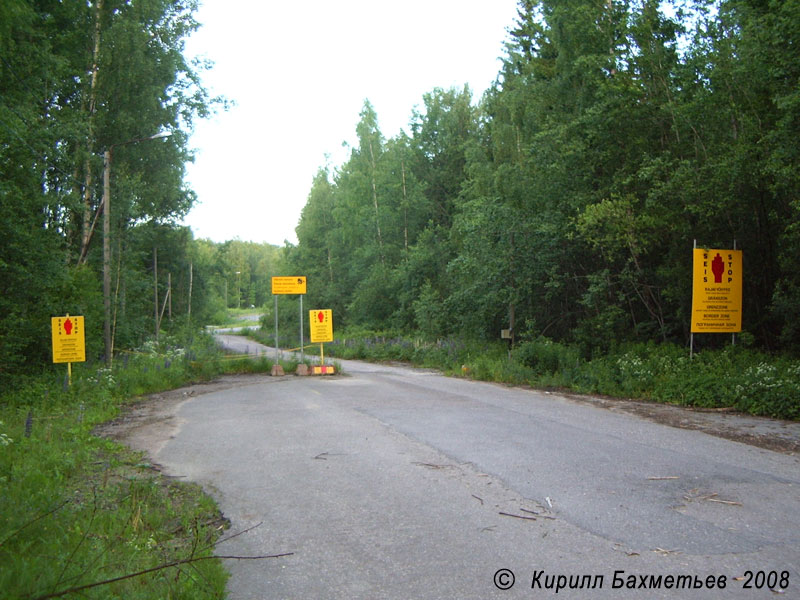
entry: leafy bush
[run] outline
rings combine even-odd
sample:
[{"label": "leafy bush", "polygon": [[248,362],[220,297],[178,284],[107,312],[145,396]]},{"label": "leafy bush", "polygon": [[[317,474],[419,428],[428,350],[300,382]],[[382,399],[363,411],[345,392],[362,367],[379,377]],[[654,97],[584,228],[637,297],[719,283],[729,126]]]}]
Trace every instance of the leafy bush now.
[{"label": "leafy bush", "polygon": [[700,352],[690,359],[686,348],[672,344],[632,344],[589,360],[583,359],[578,345],[571,346],[555,342],[542,337],[521,343],[513,352],[510,361],[504,343],[455,340],[430,341],[360,330],[343,333],[334,343],[326,345],[326,354],[352,359],[404,361],[480,380],[567,389],[582,393],[595,393],[707,408],[730,407],[746,413],[789,419],[800,419],[800,361],[774,357],[739,346]]},{"label": "leafy bush", "polygon": [[513,354],[515,361],[529,368],[537,375],[546,375],[565,370],[572,370],[579,364],[580,358],[578,350],[542,337],[535,340],[522,343],[515,350]]},{"label": "leafy bush", "polygon": [[741,376],[740,383],[735,386],[737,400],[736,407],[747,412],[797,420],[800,419],[800,362],[781,361],[771,364],[764,362],[748,367]]},{"label": "leafy bush", "polygon": [[[199,488],[163,478],[141,455],[92,434],[94,427],[115,417],[130,392],[144,393],[183,384],[194,378],[192,355],[207,351],[207,339],[188,351],[146,344],[138,353],[119,358],[114,371],[85,364],[75,365],[72,386],[64,386],[61,372],[51,372],[21,388],[0,395],[0,533],[0,588],[7,597],[34,597],[93,584],[156,567],[152,573],[84,589],[79,595],[90,598],[222,597],[226,575],[218,560],[209,560],[222,518],[214,504]],[[157,569],[163,564],[195,557],[204,559],[192,564],[193,574],[177,569]]]}]

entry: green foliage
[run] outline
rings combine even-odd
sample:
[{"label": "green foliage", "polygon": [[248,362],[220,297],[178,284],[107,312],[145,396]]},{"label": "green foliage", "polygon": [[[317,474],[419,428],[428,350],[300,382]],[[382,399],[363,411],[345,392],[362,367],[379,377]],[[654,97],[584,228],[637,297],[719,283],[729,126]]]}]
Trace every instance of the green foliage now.
[{"label": "green foliage", "polygon": [[[199,26],[193,18],[198,3],[172,0],[65,2],[10,1],[0,7],[0,206],[0,319],[1,386],[15,383],[21,373],[39,372],[50,360],[49,318],[68,313],[86,317],[87,359],[96,361],[105,349],[102,340],[103,322],[101,225],[104,173],[110,176],[110,260],[114,347],[129,349],[143,343],[147,332],[155,332],[155,285],[159,300],[166,298],[168,272],[173,280],[168,307],[185,316],[164,328],[185,328],[188,323],[191,232],[174,224],[190,208],[195,196],[183,184],[184,164],[191,159],[187,144],[194,118],[206,116],[222,100],[209,98],[198,77],[204,65],[189,65],[183,55],[184,39]],[[193,291],[195,315],[204,319],[215,299],[204,293],[206,273],[200,273]],[[155,282],[154,250],[161,249],[161,269]],[[171,132],[169,139],[149,139],[158,132]]]},{"label": "green foliage", "polygon": [[576,378],[577,390],[707,408],[730,408],[750,414],[797,420],[800,415],[800,387],[796,375],[800,366],[800,361],[778,358],[738,347],[703,351],[690,360],[685,349],[672,345],[635,345],[621,352],[595,359],[580,368]]},{"label": "green foliage", "polygon": [[522,343],[509,354],[506,344],[444,339],[430,341],[400,335],[396,332],[376,332],[364,330],[350,330],[337,335],[334,343],[326,344],[325,354],[346,359],[382,361],[402,361],[480,380],[550,389],[561,389],[590,394],[600,394],[706,408],[729,408],[749,414],[796,420],[800,419],[800,361],[772,356],[739,346],[700,352],[691,360],[686,349],[673,344],[631,344],[591,359],[584,358],[578,346],[559,343],[543,337]]},{"label": "green foliage", "polygon": [[[68,276],[67,270],[52,261],[49,252],[59,255],[59,240],[49,232],[44,230],[41,221],[34,216],[41,207],[32,203],[20,203],[0,201],[0,236],[4,241],[0,246],[0,327],[4,333],[0,337],[0,352],[4,358],[0,367],[0,385],[7,385],[17,372],[32,363],[42,363],[53,359],[47,353],[49,349],[50,317],[55,315],[53,306],[63,283]],[[0,177],[0,195],[4,185]]]},{"label": "green foliage", "polygon": [[434,288],[430,282],[426,281],[420,289],[418,298],[412,304],[416,322],[421,333],[428,338],[434,338],[446,331],[445,326],[445,315],[448,313],[444,309],[443,303],[438,291]]},{"label": "green foliage", "polygon": [[777,363],[765,361],[754,364],[750,363],[738,379],[735,391],[737,397],[735,406],[739,409],[754,414],[761,414],[773,417],[800,420],[800,363],[783,360]]},{"label": "green foliage", "polygon": [[[265,306],[264,326],[273,328],[271,275],[308,275],[307,307],[333,308],[336,329],[392,330],[392,334],[350,337],[335,350],[348,356],[417,361],[492,380],[525,382],[702,406],[730,406],[760,414],[796,417],[795,363],[789,358],[800,349],[800,107],[798,46],[800,42],[800,4],[796,1],[598,2],[594,0],[521,0],[496,82],[477,103],[468,88],[432,89],[412,113],[408,131],[385,139],[374,106],[364,102],[349,159],[339,167],[317,172],[297,229],[298,245],[281,248],[236,240],[220,244],[197,239],[176,223],[195,199],[182,180],[191,123],[225,101],[209,98],[198,79],[203,65],[187,65],[180,50],[194,28],[195,0],[48,2],[9,0],[0,3],[0,278],[0,386],[16,386],[50,365],[49,318],[67,312],[86,316],[88,369],[102,354],[102,249],[94,219],[100,216],[105,149],[111,151],[111,257],[113,332],[118,363],[146,360],[126,353],[154,335],[193,336],[202,324],[226,319],[226,309]],[[689,332],[692,239],[705,246],[726,247],[734,242],[744,250],[744,333],[754,349],[702,353],[690,364],[682,363]],[[183,358],[130,378],[123,368],[113,376],[122,391],[135,394],[189,376],[209,376],[227,367],[220,361]],[[280,297],[279,308],[281,339],[296,338],[297,299]],[[512,322],[517,345],[510,363],[491,341]],[[168,139],[130,143],[160,131],[174,132]],[[234,369],[266,368],[243,360]],[[780,360],[759,351],[784,352]]]},{"label": "green foliage", "polygon": [[334,308],[338,325],[392,328],[433,339],[451,336],[492,339],[513,320],[517,340],[546,336],[562,344],[577,344],[584,358],[614,351],[619,345],[652,341],[683,345],[688,344],[692,243],[726,248],[735,242],[745,255],[744,325],[758,347],[792,352],[800,348],[797,323],[800,287],[796,259],[800,246],[797,197],[800,190],[797,61],[791,42],[800,36],[797,2],[619,2],[528,0],[520,2],[496,84],[474,105],[468,89],[432,90],[412,114],[410,133],[384,140],[371,104],[365,104],[351,158],[335,172],[320,171],[297,229],[299,246],[288,248],[288,264],[313,274],[321,303]]},{"label": "green foliage", "polygon": [[555,373],[559,371],[568,372],[576,369],[580,362],[580,356],[576,349],[553,341],[546,338],[540,338],[533,341],[525,342],[515,349],[513,356],[515,361],[528,368],[536,375],[546,375]]},{"label": "green foliage", "polygon": [[92,434],[96,426],[118,416],[120,404],[132,393],[147,393],[171,388],[201,377],[199,363],[215,363],[214,374],[226,369],[212,341],[204,338],[189,349],[176,348],[170,340],[147,345],[127,361],[120,359],[114,370],[96,370],[83,364],[75,366],[72,387],[67,387],[61,377],[41,376],[15,391],[0,395],[0,542],[0,585],[7,597],[35,597],[132,574],[178,560],[197,558],[197,562],[83,590],[80,595],[91,598],[123,597],[128,598],[220,598],[223,594],[227,576],[218,560],[207,560],[213,555],[213,544],[225,522],[212,500],[197,487],[162,476],[143,456]]}]

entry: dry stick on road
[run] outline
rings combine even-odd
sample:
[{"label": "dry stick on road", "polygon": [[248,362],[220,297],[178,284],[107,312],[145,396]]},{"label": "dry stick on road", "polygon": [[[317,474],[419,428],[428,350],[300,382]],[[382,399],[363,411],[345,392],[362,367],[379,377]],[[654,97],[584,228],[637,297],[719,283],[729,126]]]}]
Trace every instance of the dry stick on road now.
[{"label": "dry stick on road", "polygon": [[520,508],[521,511],[524,512],[536,515],[541,518],[552,520],[556,520],[556,518],[551,516],[545,515],[543,515],[537,512],[523,508]]},{"label": "dry stick on road", "polygon": [[525,520],[531,520],[536,521],[538,517],[533,517],[521,515],[519,515],[503,512],[499,512],[498,514],[505,516],[512,517]]},{"label": "dry stick on road", "polygon": [[739,502],[724,500],[708,497],[710,498],[706,498],[707,501],[719,503],[728,505],[737,506],[743,506],[743,504]]}]

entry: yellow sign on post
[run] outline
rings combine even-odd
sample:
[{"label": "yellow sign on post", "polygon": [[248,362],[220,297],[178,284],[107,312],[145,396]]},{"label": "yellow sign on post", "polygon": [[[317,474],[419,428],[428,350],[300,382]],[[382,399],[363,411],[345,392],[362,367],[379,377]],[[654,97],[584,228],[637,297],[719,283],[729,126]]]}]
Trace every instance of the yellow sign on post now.
[{"label": "yellow sign on post", "polygon": [[52,335],[53,363],[60,363],[85,362],[84,316],[67,316],[51,318]]},{"label": "yellow sign on post", "polygon": [[320,343],[320,366],[313,367],[313,374],[334,374],[334,366],[325,366],[324,359],[324,342],[329,342],[333,341],[333,331],[332,310],[328,309],[309,310],[310,339],[312,343]]},{"label": "yellow sign on post", "polygon": [[706,249],[694,249],[693,260],[693,285],[691,333],[733,333],[740,332],[742,328],[742,273],[743,263],[741,250]]},{"label": "yellow sign on post", "polygon": [[272,277],[272,295],[302,295],[306,294],[306,276],[294,276],[292,277]]},{"label": "yellow sign on post", "polygon": [[329,342],[333,341],[333,331],[332,310],[328,309],[324,310],[309,310],[310,339],[312,343],[316,343]]}]

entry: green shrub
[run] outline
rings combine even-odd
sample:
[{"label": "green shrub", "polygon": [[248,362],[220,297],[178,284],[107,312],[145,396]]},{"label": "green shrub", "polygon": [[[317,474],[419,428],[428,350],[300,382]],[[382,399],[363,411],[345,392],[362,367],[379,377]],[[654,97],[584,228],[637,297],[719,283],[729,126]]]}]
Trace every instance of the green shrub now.
[{"label": "green shrub", "polygon": [[572,370],[579,364],[580,355],[578,350],[542,337],[522,343],[515,350],[513,354],[515,360],[530,369],[537,375],[547,375],[563,370]]},{"label": "green shrub", "polygon": [[[100,582],[193,556],[210,558],[221,520],[214,503],[197,488],[162,477],[141,455],[92,434],[94,427],[115,417],[131,391],[153,391],[188,382],[190,360],[175,348],[164,352],[152,345],[135,354],[119,358],[113,371],[86,364],[75,364],[72,386],[64,386],[61,369],[41,376],[34,382],[0,396],[0,589],[6,597],[33,597]],[[119,597],[132,598],[176,597],[217,598],[223,595],[226,575],[218,560],[202,560],[186,570],[167,569],[82,591],[80,597],[97,598]]]},{"label": "green shrub", "polygon": [[780,361],[772,364],[761,362],[746,369],[740,378],[740,382],[734,387],[737,399],[736,408],[751,413],[796,420],[800,419],[800,362]]},{"label": "green shrub", "polygon": [[577,392],[640,399],[707,408],[730,407],[747,413],[790,419],[800,419],[800,361],[774,357],[740,346],[700,352],[690,359],[687,348],[672,344],[642,343],[626,345],[606,354],[585,360],[579,346],[560,343],[542,337],[518,344],[509,361],[507,345],[499,341],[492,342],[443,339],[432,341],[386,332],[350,330],[337,333],[335,342],[324,345],[326,355],[347,359],[383,361],[401,361],[483,381],[531,385],[536,387],[569,389]]},{"label": "green shrub", "polygon": [[[72,385],[67,387],[61,366],[0,395],[0,588],[9,597],[31,597],[125,575],[188,557],[209,557],[222,520],[213,502],[197,487],[169,480],[151,468],[143,457],[113,442],[92,435],[93,427],[116,417],[122,404],[134,396],[166,390],[226,372],[267,372],[273,364],[266,358],[226,358],[211,335],[198,335],[186,349],[174,338],[166,337],[115,357],[113,370],[87,362],[73,365]],[[79,595],[90,598],[223,597],[226,575],[218,560],[202,560],[182,570],[169,569],[82,591]],[[285,367],[292,371],[298,363],[288,360]]]}]

